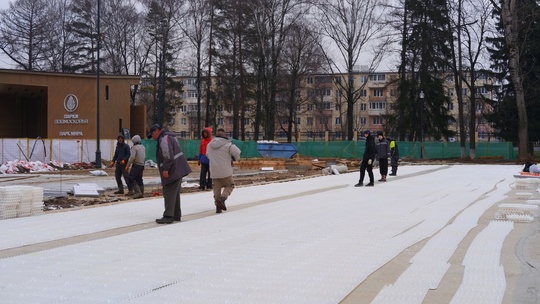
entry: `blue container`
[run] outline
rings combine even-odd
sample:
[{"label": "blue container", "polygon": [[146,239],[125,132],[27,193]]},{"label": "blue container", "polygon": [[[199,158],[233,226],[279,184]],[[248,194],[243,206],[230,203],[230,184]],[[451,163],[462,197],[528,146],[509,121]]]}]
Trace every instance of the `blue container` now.
[{"label": "blue container", "polygon": [[257,143],[257,150],[262,157],[269,158],[286,158],[286,159],[290,158],[297,153],[295,146],[291,143]]}]

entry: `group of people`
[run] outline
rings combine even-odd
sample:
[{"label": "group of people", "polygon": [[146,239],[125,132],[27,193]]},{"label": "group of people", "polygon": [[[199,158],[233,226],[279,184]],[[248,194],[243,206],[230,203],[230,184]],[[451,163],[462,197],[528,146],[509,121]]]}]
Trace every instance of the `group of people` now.
[{"label": "group of people", "polygon": [[[234,189],[233,172],[233,161],[240,159],[241,150],[226,137],[225,129],[219,128],[213,138],[211,128],[205,128],[202,132],[202,137],[199,154],[199,163],[201,167],[201,189],[212,189],[217,214],[227,210],[225,202]],[[168,224],[181,220],[180,194],[182,178],[191,173],[191,169],[174,133],[163,128],[157,124],[151,126],[147,137],[157,141],[156,159],[163,189],[163,194],[165,209],[162,218],[156,219],[157,224]]]},{"label": "group of people", "polygon": [[[212,189],[216,213],[228,210],[225,203],[235,187],[233,177],[233,161],[240,159],[241,150],[227,137],[224,129],[219,128],[213,138],[211,128],[207,127],[201,131],[201,139],[198,158],[198,163],[201,167],[200,172],[200,190]],[[163,217],[155,220],[159,224],[168,224],[181,220],[180,194],[182,178],[192,172],[185,156],[181,149],[174,133],[162,128],[158,123],[151,126],[147,138],[157,141],[156,154],[156,159],[163,189],[164,207]],[[131,148],[126,144],[123,136],[119,134],[111,166],[115,165],[115,178],[119,188],[114,194],[124,194],[124,187],[121,179],[123,176],[128,187],[128,194],[132,194],[134,198],[140,198],[144,196],[144,184],[142,179],[146,154],[139,135],[135,135],[132,139],[133,144]],[[373,166],[376,159],[379,164],[379,169],[381,177],[378,181],[385,182],[388,175],[393,176],[397,175],[399,152],[397,144],[395,140],[385,138],[383,132],[377,132],[378,144],[368,129],[364,132],[365,142],[365,149],[360,166],[360,180],[354,187],[369,187],[374,186]],[[366,170],[369,177],[369,183],[364,185],[364,181]],[[387,174],[390,161],[391,173]]]},{"label": "group of people", "polygon": [[133,136],[131,140],[134,145],[130,148],[122,134],[117,137],[117,142],[114,155],[109,167],[115,166],[115,179],[117,183],[118,189],[114,194],[124,194],[124,186],[122,180],[123,176],[128,188],[126,195],[133,195],[133,199],[144,198],[144,192],[143,173],[145,166],[146,152],[145,148],[141,143],[141,137],[138,135]]},{"label": "group of people", "polygon": [[[385,138],[383,132],[378,131],[377,134],[378,143],[375,143],[375,139],[369,130],[364,130],[365,144],[365,148],[362,160],[360,166],[360,177],[359,181],[354,187],[363,187],[361,186],[371,187],[375,185],[374,181],[373,166],[376,159],[379,165],[379,170],[381,177],[378,181],[382,182],[386,182],[388,174],[388,170],[389,160],[390,160],[391,171],[390,176],[396,176],[397,174],[399,155],[399,151],[398,146],[395,140]],[[364,185],[365,174],[367,170],[369,179],[369,183]]]}]

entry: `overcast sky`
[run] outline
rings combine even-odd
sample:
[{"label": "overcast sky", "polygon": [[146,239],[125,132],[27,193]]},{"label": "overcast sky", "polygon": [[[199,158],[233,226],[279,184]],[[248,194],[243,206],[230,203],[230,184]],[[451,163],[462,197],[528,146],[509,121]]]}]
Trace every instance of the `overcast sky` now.
[{"label": "overcast sky", "polygon": [[0,9],[4,9],[8,8],[9,4],[10,1],[8,0],[0,0]]},{"label": "overcast sky", "polygon": [[[395,70],[397,65],[396,58],[393,54],[387,54],[387,58],[379,65],[378,71],[391,71]],[[0,69],[8,69],[12,68],[13,61],[8,58],[0,51]],[[10,2],[14,2],[16,0],[0,0],[0,9],[7,9]],[[362,56],[357,65],[364,65],[369,64],[369,60],[361,60],[366,57]],[[370,57],[367,53],[366,56]]]}]

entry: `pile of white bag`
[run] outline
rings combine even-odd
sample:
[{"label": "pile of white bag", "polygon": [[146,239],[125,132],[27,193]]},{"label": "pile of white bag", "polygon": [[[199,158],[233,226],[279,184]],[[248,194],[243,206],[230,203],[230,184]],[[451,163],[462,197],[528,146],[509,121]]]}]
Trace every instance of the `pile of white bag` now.
[{"label": "pile of white bag", "polygon": [[[0,165],[0,174],[11,174],[24,173],[20,171],[23,170],[29,172],[40,172],[55,171],[55,168],[47,164],[43,163],[39,161],[29,161],[31,162],[20,160],[15,160],[13,161],[8,161]],[[59,162],[58,167],[63,166]]]},{"label": "pile of white bag", "polygon": [[0,188],[0,219],[6,219],[36,215],[42,214],[44,205],[43,200],[43,188],[30,186],[5,186]]}]

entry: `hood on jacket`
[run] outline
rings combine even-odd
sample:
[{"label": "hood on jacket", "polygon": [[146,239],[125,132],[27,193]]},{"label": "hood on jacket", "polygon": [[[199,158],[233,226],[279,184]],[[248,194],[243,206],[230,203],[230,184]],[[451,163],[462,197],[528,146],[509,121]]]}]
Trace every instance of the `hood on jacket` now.
[{"label": "hood on jacket", "polygon": [[134,135],[136,136],[133,136],[131,140],[132,140],[133,144],[137,144],[141,143],[141,137],[138,135]]},{"label": "hood on jacket", "polygon": [[201,131],[201,135],[205,133],[209,134],[208,135],[207,139],[206,137],[205,139],[202,135],[202,140],[209,139],[211,140],[212,138],[212,129],[211,127],[207,127],[205,128]]},{"label": "hood on jacket", "polygon": [[223,146],[231,142],[229,139],[221,137],[214,137],[214,138],[209,144],[209,146],[213,149],[218,149]]}]

